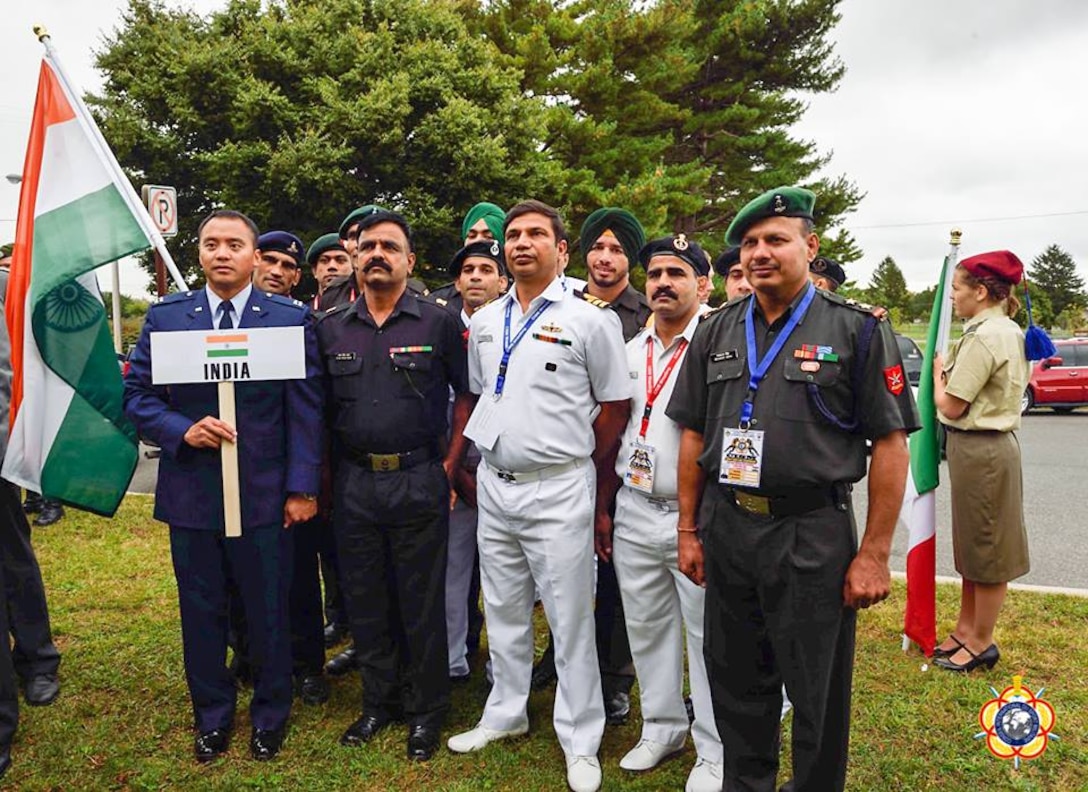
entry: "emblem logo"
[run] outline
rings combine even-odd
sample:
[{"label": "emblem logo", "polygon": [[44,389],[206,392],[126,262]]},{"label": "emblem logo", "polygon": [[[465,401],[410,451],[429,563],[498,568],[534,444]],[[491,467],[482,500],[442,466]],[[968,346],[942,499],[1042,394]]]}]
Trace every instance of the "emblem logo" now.
[{"label": "emblem logo", "polygon": [[672,242],[674,249],[681,251],[688,250],[689,244],[685,234],[679,234]]},{"label": "emblem logo", "polygon": [[776,214],[780,214],[786,211],[787,207],[784,199],[781,194],[776,194],[773,198],[773,210]]},{"label": "emblem logo", "polygon": [[825,260],[819,257],[810,262],[810,269],[812,272],[819,273],[826,271],[827,267]]},{"label": "emblem logo", "polygon": [[884,369],[884,374],[886,386],[889,392],[898,397],[903,392],[905,385],[905,380],[901,364]]},{"label": "emblem logo", "polygon": [[299,253],[299,247],[293,240],[288,247],[288,251],[291,253]]},{"label": "emblem logo", "polygon": [[491,245],[490,250],[491,255],[496,256],[500,253],[500,247],[498,241],[493,241]]},{"label": "emblem logo", "polygon": [[987,747],[993,755],[1001,759],[1013,759],[1015,769],[1019,769],[1021,760],[1038,758],[1044,753],[1051,738],[1057,739],[1059,735],[1051,733],[1055,723],[1054,707],[1040,697],[1045,689],[1040,688],[1037,694],[1022,684],[1022,676],[1016,675],[1012,677],[1013,684],[1000,693],[991,687],[994,698],[986,702],[979,711],[979,723],[983,730],[975,735],[975,739],[985,739]]}]

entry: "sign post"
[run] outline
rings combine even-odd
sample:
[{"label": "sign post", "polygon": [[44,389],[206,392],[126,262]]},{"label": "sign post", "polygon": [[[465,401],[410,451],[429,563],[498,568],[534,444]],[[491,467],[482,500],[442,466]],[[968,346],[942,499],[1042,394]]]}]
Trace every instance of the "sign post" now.
[{"label": "sign post", "polygon": [[[238,328],[231,330],[202,330],[151,333],[152,383],[156,385],[217,383],[220,419],[237,429],[235,383],[306,378],[304,328],[300,326],[266,328]],[[220,445],[226,537],[241,537],[241,506],[237,443],[225,441]]]}]

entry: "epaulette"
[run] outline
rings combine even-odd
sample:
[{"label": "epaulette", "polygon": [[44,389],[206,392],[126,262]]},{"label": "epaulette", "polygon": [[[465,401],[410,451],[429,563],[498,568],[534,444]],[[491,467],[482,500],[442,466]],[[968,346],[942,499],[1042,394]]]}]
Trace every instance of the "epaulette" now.
[{"label": "epaulette", "polygon": [[292,307],[298,309],[303,309],[307,306],[300,301],[291,297],[270,293],[266,293],[266,295],[273,303],[287,307]]},{"label": "epaulette", "polygon": [[747,305],[748,295],[744,295],[724,302],[700,315],[699,320],[701,322],[726,310],[731,310],[739,306]]},{"label": "epaulette", "polygon": [[599,308],[606,308],[610,307],[610,303],[586,292],[577,292],[576,290],[575,295],[584,301]]},{"label": "epaulette", "polygon": [[193,299],[198,292],[191,290],[189,291],[171,293],[158,298],[157,302],[152,305],[168,304],[173,303],[187,301]]},{"label": "epaulette", "polygon": [[323,321],[332,315],[340,313],[345,308],[351,307],[352,303],[340,303],[322,311],[318,312],[318,322]]}]

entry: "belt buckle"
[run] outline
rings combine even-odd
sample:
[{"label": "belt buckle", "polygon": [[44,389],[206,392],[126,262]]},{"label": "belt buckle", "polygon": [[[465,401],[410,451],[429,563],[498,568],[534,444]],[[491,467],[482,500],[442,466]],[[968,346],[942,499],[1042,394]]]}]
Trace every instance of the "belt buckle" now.
[{"label": "belt buckle", "polygon": [[771,514],[770,503],[770,498],[734,490],[734,500],[739,507],[750,513],[768,516]]},{"label": "belt buckle", "polygon": [[371,470],[375,472],[391,472],[400,470],[400,458],[398,454],[369,454]]},{"label": "belt buckle", "polygon": [[669,504],[667,499],[651,497],[646,500],[652,507],[664,513],[669,513]]},{"label": "belt buckle", "polygon": [[508,483],[515,483],[517,479],[515,474],[513,472],[495,469],[495,473],[496,477]]}]

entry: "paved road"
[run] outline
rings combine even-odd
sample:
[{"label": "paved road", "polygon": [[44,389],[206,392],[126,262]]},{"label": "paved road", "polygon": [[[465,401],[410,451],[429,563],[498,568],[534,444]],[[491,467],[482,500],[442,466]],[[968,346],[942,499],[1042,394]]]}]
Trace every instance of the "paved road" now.
[{"label": "paved road", "polygon": [[[1024,417],[1020,438],[1023,457],[1025,508],[1032,568],[1018,583],[1046,586],[1088,588],[1088,470],[1088,410],[1081,409],[1068,414],[1057,414],[1041,409]],[[957,576],[953,565],[950,523],[950,501],[946,463],[941,464],[941,487],[937,490],[937,575]],[[904,531],[898,531],[893,544],[891,566],[894,571],[904,571],[908,537]],[[862,527],[867,501],[864,480],[855,491],[855,510]]]},{"label": "paved road", "polygon": [[[1017,582],[1045,586],[1088,588],[1088,477],[1088,410],[1082,409],[1063,415],[1040,410],[1025,417],[1020,435],[1024,463],[1025,507],[1033,570]],[[946,465],[942,464],[942,484],[937,494],[938,541],[937,571],[939,575],[956,576],[952,560],[949,491]],[[141,459],[129,491],[153,493],[158,462],[145,457],[146,447],[141,446]],[[894,540],[891,564],[893,571],[904,571],[907,540],[905,532],[899,531]],[[867,501],[865,485],[863,480],[856,489],[855,506],[859,526],[863,526]]]}]

